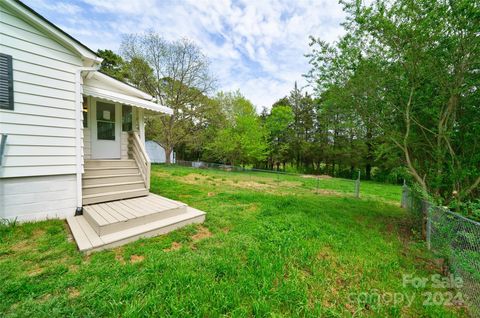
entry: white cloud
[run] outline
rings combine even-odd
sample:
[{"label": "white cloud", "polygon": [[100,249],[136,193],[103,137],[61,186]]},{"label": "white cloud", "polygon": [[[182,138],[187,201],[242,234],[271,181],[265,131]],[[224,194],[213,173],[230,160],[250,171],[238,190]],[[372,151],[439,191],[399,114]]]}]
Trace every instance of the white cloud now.
[{"label": "white cloud", "polygon": [[[261,1],[255,0],[194,0],[174,1],[152,0],[83,0],[74,4],[59,2],[50,3],[45,0],[31,0],[26,2],[71,34],[94,49],[103,48],[118,49],[122,33],[143,32],[149,29],[154,29],[169,40],[186,37],[196,42],[212,61],[212,70],[218,77],[221,90],[238,89],[258,106],[269,106],[278,99],[288,94],[297,80],[301,87],[305,82],[302,76],[310,68],[304,55],[308,50],[309,34],[331,42],[343,34],[343,29],[340,25],[344,18],[344,14],[339,4],[334,0],[300,0],[296,1],[278,0]],[[68,15],[59,15],[55,9],[63,6]]]},{"label": "white cloud", "polygon": [[78,14],[82,12],[82,8],[80,6],[66,2],[58,1],[56,3],[52,3],[48,1],[44,0],[31,0],[29,3],[31,6],[37,9],[41,9],[56,12],[60,12],[63,14],[68,14],[73,15]]}]

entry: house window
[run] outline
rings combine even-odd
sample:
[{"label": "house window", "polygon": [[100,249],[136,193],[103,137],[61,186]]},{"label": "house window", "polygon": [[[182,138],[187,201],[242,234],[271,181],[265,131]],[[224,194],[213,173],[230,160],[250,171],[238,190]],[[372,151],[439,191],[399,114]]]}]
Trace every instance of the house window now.
[{"label": "house window", "polygon": [[13,92],[13,77],[12,60],[11,56],[0,53],[0,109],[7,109],[12,110],[14,109]]},{"label": "house window", "polygon": [[122,131],[132,131],[132,125],[133,121],[132,112],[132,107],[127,105],[123,105],[122,110]]},{"label": "house window", "polygon": [[97,102],[96,106],[97,108],[96,112],[97,128],[97,140],[115,140],[115,104],[106,103],[102,102]]},{"label": "house window", "polygon": [[88,105],[87,98],[85,97],[83,97],[83,126],[84,128],[88,128]]}]

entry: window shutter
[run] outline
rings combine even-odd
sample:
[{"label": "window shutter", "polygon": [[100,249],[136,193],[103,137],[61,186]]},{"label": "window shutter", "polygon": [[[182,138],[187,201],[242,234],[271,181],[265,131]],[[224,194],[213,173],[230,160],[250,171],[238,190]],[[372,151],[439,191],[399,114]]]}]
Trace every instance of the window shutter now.
[{"label": "window shutter", "polygon": [[11,56],[0,53],[0,109],[7,109],[12,110],[14,109],[13,92],[13,77],[12,60]]}]

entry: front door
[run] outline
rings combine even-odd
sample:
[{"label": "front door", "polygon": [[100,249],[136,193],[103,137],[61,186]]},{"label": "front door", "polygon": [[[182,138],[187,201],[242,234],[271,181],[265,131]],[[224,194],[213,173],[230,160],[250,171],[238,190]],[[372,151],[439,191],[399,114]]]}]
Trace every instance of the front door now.
[{"label": "front door", "polygon": [[92,107],[92,130],[91,143],[92,159],[121,159],[121,120],[122,116],[121,111],[121,105],[118,104],[94,100]]}]

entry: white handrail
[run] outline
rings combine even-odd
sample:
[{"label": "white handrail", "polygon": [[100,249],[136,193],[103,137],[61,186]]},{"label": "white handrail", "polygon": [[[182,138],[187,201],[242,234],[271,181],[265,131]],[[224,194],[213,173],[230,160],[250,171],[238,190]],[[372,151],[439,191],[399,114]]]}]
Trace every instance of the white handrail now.
[{"label": "white handrail", "polygon": [[130,136],[129,141],[131,140],[129,152],[132,157],[136,162],[139,167],[140,172],[144,180],[146,188],[149,190],[150,188],[150,179],[151,163],[145,148],[139,136],[138,132],[133,131],[129,132]]}]

